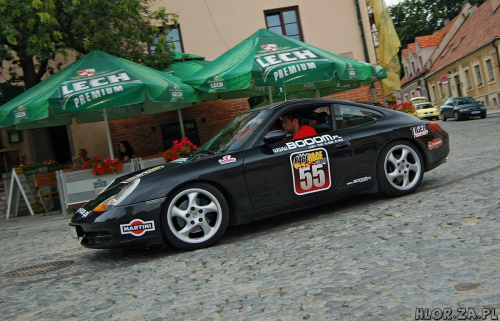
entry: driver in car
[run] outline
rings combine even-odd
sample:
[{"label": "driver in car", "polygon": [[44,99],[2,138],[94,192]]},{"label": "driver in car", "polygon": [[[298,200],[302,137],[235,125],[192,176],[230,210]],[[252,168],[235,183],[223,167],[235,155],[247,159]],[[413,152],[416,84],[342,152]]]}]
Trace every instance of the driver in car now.
[{"label": "driver in car", "polygon": [[291,136],[285,139],[285,141],[293,140],[307,137],[317,135],[316,131],[311,127],[309,125],[303,124],[302,120],[302,116],[298,114],[293,113],[288,113],[282,116],[281,117],[282,125],[283,129]]}]

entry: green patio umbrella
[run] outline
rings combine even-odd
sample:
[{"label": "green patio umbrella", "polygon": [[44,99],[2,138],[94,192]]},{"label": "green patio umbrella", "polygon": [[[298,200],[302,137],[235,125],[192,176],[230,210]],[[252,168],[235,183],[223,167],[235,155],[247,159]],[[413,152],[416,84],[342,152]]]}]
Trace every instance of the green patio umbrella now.
[{"label": "green patio umbrella", "polygon": [[0,107],[0,127],[14,126],[18,129],[24,129],[71,124],[73,116],[78,123],[101,121],[105,121],[110,155],[114,159],[112,144],[107,120],[140,116],[143,109],[147,115],[180,109],[191,106],[196,102],[201,102],[201,96],[190,86],[182,83],[180,79],[160,71],[105,53],[96,50],[91,52],[75,62]]},{"label": "green patio umbrella", "polygon": [[381,67],[343,57],[305,43],[270,31],[266,29],[260,29],[250,37],[241,42],[201,69],[183,81],[203,92],[210,93],[219,93],[221,98],[249,97],[267,95],[272,103],[272,98],[281,96],[286,97],[287,93],[303,92],[312,94],[331,93],[339,92],[375,82],[387,77],[385,69]]},{"label": "green patio umbrella", "polygon": [[[165,69],[164,72],[171,75],[179,78],[183,81],[210,63],[211,62],[199,59],[188,59],[190,60],[178,61],[174,61],[169,68]],[[219,98],[219,95],[216,93],[211,93],[201,92],[201,96],[203,101],[215,100]]]}]

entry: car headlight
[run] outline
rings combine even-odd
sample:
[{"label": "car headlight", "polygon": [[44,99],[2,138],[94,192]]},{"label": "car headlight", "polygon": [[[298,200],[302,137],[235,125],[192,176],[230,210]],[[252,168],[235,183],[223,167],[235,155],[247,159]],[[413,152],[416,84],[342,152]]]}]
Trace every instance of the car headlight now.
[{"label": "car headlight", "polygon": [[110,197],[98,205],[92,210],[95,212],[103,212],[108,210],[122,202],[126,197],[128,197],[138,185],[140,181],[140,177],[136,179],[132,182],[122,189],[121,189],[119,193],[115,195]]}]

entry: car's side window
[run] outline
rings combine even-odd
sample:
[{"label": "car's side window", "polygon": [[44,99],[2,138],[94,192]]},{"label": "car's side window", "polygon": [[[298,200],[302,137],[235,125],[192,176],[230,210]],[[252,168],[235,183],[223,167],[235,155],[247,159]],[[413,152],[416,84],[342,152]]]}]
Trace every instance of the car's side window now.
[{"label": "car's side window", "polygon": [[[331,110],[329,106],[321,106],[312,108],[310,107],[293,110],[298,114],[301,115],[301,123],[311,127],[319,134],[333,130],[333,126]],[[281,114],[273,123],[268,129],[267,133],[274,130],[282,130]],[[285,112],[288,113],[289,111]]]},{"label": "car's side window", "polygon": [[338,130],[349,128],[362,125],[373,122],[383,117],[381,113],[370,109],[357,106],[345,105],[335,105],[335,125]]}]

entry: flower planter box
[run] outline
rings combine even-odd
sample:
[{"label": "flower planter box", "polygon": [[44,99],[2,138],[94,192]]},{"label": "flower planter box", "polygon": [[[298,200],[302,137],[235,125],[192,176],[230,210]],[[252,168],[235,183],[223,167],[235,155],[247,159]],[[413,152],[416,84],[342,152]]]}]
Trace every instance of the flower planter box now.
[{"label": "flower planter box", "polygon": [[114,168],[91,168],[92,173],[95,175],[100,175],[112,173],[117,173],[122,171],[123,169],[123,163],[116,163],[114,167],[116,168],[112,169]]}]

